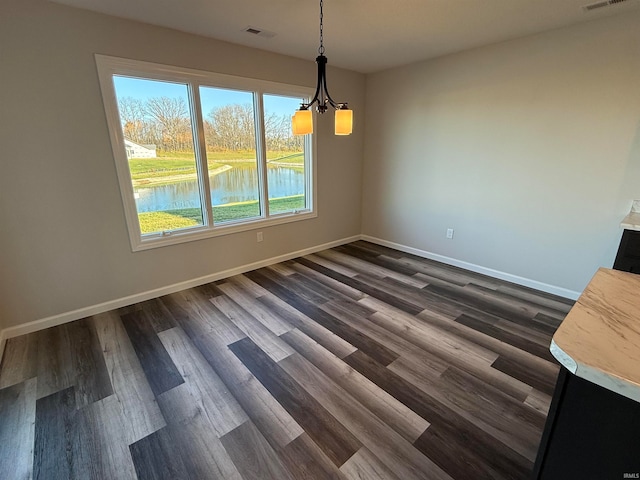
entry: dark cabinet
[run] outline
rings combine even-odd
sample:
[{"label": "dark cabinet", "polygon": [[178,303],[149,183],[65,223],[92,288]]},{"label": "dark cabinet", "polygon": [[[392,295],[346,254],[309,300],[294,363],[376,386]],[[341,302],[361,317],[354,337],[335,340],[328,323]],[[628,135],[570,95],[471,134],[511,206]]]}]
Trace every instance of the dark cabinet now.
[{"label": "dark cabinet", "polygon": [[640,404],[630,399],[571,374],[563,367],[560,372],[555,391],[534,469],[533,478],[537,480],[564,480],[571,479],[602,480],[632,478],[640,478]]},{"label": "dark cabinet", "polygon": [[621,241],[613,267],[614,269],[633,273],[640,274],[640,231],[629,230],[625,229],[623,233]]}]

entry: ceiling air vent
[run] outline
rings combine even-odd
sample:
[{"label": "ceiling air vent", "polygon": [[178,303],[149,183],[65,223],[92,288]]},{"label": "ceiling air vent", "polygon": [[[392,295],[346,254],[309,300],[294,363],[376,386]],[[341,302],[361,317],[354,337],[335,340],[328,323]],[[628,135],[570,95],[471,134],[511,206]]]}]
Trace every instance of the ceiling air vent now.
[{"label": "ceiling air vent", "polygon": [[271,38],[277,35],[276,34],[276,33],[264,30],[264,29],[259,28],[251,26],[247,26],[244,30],[246,32],[252,35],[265,38]]},{"label": "ceiling air vent", "polygon": [[585,5],[582,7],[585,12],[587,12],[614,5],[628,2],[634,0],[602,0],[591,4]]}]

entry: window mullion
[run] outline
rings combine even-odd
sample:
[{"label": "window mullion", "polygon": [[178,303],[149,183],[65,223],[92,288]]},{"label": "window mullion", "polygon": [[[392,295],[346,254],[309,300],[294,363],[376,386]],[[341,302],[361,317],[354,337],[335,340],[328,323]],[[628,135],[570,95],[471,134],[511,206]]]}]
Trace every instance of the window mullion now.
[{"label": "window mullion", "polygon": [[259,165],[258,174],[260,203],[262,206],[262,215],[265,219],[269,217],[269,202],[267,169],[265,124],[263,99],[262,92],[254,92],[254,105],[255,117],[254,117],[256,132],[256,154]]},{"label": "window mullion", "polygon": [[201,203],[202,207],[205,211],[203,216],[205,220],[205,224],[211,228],[214,224],[212,204],[211,197],[205,137],[203,117],[202,115],[199,88],[199,84],[189,82],[189,97],[191,105],[191,110],[194,138],[194,146],[200,190]]},{"label": "window mullion", "polygon": [[305,167],[305,183],[306,187],[305,194],[305,209],[315,211],[315,206],[316,186],[315,182],[316,176],[316,164],[314,143],[316,138],[314,134],[306,135],[304,141],[304,153],[306,166]]}]

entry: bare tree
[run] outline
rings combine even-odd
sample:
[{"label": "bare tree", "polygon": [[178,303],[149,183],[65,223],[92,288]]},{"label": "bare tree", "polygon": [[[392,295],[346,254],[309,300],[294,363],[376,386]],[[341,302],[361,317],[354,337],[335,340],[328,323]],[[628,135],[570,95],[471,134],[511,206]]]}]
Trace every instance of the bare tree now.
[{"label": "bare tree", "polygon": [[146,138],[147,130],[145,123],[145,108],[143,103],[138,99],[131,97],[118,98],[118,106],[124,137],[137,143],[149,143]]},{"label": "bare tree", "polygon": [[265,112],[265,133],[267,148],[268,150],[285,151],[298,151],[302,149],[303,143],[302,137],[294,136],[291,129],[291,118],[287,115],[283,115],[279,116],[273,113],[269,113]]},{"label": "bare tree", "polygon": [[164,97],[154,97],[147,100],[145,107],[145,112],[152,121],[161,128],[161,143],[163,149],[171,151],[178,151],[193,150],[193,140],[191,132],[191,125],[188,108],[183,98],[172,98]]},{"label": "bare tree", "polygon": [[[144,102],[132,97],[118,98],[118,104],[124,136],[128,139],[141,144],[154,144],[164,151],[192,151],[194,146],[188,106],[183,98],[153,97]],[[252,150],[256,149],[254,110],[251,104],[231,104],[212,109],[204,120],[204,128],[207,147],[219,150]],[[301,151],[303,144],[303,138],[292,135],[289,116],[265,112],[265,126],[266,148],[271,151]]]},{"label": "bare tree", "polygon": [[227,150],[251,150],[255,149],[255,128],[253,107],[249,104],[242,105],[236,104],[213,108],[209,113],[208,118],[211,128],[211,147]]}]

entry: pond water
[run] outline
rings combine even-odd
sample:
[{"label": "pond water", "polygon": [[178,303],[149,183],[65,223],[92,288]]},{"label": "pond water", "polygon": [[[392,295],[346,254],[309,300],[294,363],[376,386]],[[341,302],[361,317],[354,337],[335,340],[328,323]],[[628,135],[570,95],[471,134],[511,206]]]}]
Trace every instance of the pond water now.
[{"label": "pond water", "polygon": [[[197,181],[193,180],[167,185],[136,189],[137,196],[136,203],[138,212],[151,212],[187,208],[200,207],[200,195]],[[257,172],[255,167],[234,167],[234,168],[210,177],[211,195],[213,206],[253,200],[258,199],[258,187]],[[299,169],[276,166],[268,166],[268,186],[270,198],[274,198],[304,194],[305,182],[304,173]]]}]

